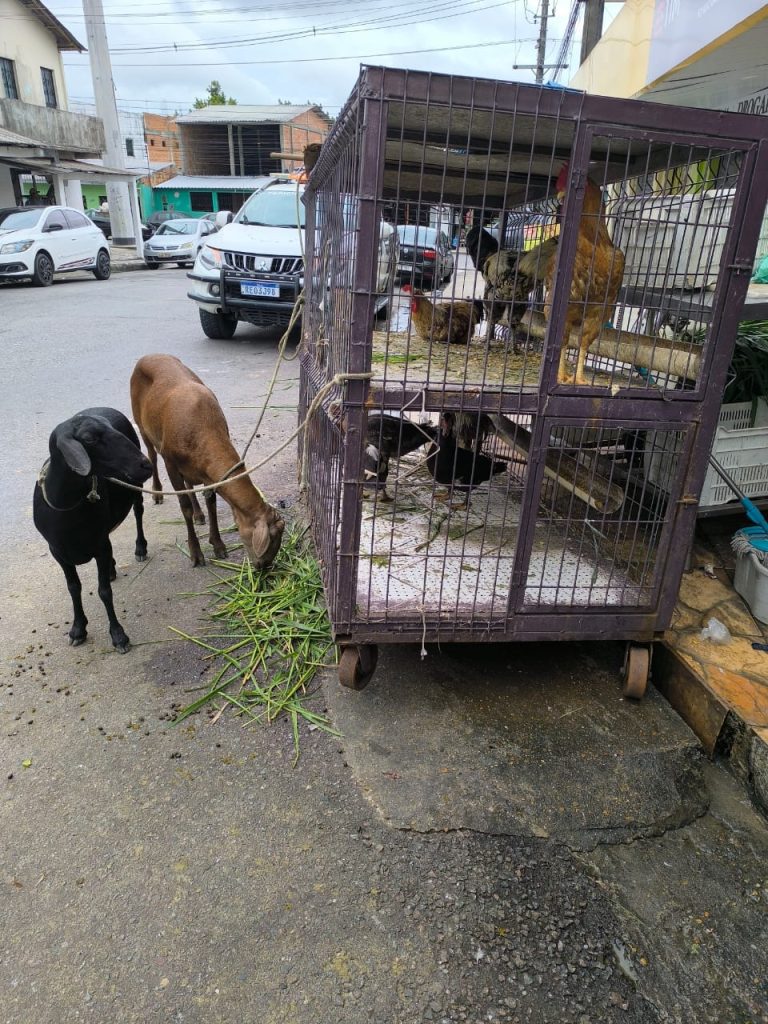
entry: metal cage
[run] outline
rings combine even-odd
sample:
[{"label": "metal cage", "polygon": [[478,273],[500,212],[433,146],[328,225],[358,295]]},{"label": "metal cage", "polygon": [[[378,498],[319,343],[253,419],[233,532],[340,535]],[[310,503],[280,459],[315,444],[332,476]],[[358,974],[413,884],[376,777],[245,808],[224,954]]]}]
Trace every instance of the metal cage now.
[{"label": "metal cage", "polygon": [[[342,682],[361,686],[373,672],[377,642],[618,638],[646,644],[669,624],[693,532],[696,510],[768,191],[768,128],[763,118],[591,96],[565,89],[366,67],[322,150],[303,199],[307,205],[305,305],[301,361],[301,416],[322,396],[303,436],[301,456],[311,518],[335,636],[342,648]],[[424,231],[420,260],[397,238],[418,239]],[[648,658],[634,672],[634,692],[644,689]],[[428,262],[447,241],[454,244],[442,265]]]}]

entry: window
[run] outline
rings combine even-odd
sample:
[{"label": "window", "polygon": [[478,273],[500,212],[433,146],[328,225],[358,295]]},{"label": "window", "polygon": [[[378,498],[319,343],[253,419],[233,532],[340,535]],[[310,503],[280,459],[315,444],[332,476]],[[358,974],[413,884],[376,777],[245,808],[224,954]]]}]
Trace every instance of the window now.
[{"label": "window", "polygon": [[134,157],[134,142],[133,138],[125,138],[126,155],[130,157]]},{"label": "window", "polygon": [[164,148],[166,147],[166,143],[164,139],[162,142],[162,147]]},{"label": "window", "polygon": [[155,140],[152,138],[150,138],[149,145],[150,143],[150,147],[154,147],[155,145]]},{"label": "window", "polygon": [[212,192],[190,192],[190,198],[191,210],[195,212],[211,212],[213,208],[212,203]]},{"label": "window", "polygon": [[90,226],[91,222],[82,214],[76,211],[68,209],[63,213],[69,228],[72,229],[78,229]]},{"label": "window", "polygon": [[57,108],[57,102],[55,86],[54,74],[51,69],[41,67],[41,73],[45,103],[47,107],[53,108]]},{"label": "window", "polygon": [[50,231],[52,227],[55,229],[67,230],[68,226],[62,211],[57,210],[51,213],[46,220],[43,231]]},{"label": "window", "polygon": [[0,77],[2,81],[4,96],[10,99],[18,99],[18,91],[16,79],[14,61],[6,58],[0,58]]}]

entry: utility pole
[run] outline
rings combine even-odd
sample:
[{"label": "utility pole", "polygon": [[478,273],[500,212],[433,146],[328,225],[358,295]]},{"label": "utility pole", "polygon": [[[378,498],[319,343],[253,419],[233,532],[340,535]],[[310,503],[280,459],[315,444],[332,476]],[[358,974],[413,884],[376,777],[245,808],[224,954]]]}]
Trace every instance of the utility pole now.
[{"label": "utility pole", "polygon": [[545,56],[547,37],[547,28],[549,13],[548,0],[542,0],[541,12],[539,16],[540,24],[536,53],[535,80],[537,84],[543,84],[545,65]]},{"label": "utility pole", "polygon": [[540,22],[540,27],[536,50],[536,64],[512,64],[513,69],[535,70],[535,81],[538,85],[543,83],[545,70],[557,70],[568,67],[567,63],[546,64],[545,61],[549,10],[548,6],[549,0],[542,0],[542,10],[539,16]]},{"label": "utility pole", "polygon": [[603,28],[604,12],[604,0],[582,0],[584,11],[584,19],[582,35],[580,58],[580,64],[583,64],[601,37]]},{"label": "utility pole", "polygon": [[[103,123],[105,135],[105,165],[120,170],[125,170],[125,160],[117,110],[102,0],[83,0],[83,9],[86,26],[90,63],[97,114]],[[137,211],[135,207],[135,188],[132,184],[134,199],[132,203],[128,184],[122,181],[112,182],[108,181],[107,188],[113,245],[140,245],[141,233],[136,238],[135,225]]]}]

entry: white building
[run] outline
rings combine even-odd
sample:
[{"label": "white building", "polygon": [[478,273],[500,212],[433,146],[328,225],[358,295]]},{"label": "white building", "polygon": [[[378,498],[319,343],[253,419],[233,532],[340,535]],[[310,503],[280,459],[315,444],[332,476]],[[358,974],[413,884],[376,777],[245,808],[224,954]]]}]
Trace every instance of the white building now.
[{"label": "white building", "polygon": [[[104,148],[104,131],[101,119],[69,110],[61,53],[69,51],[83,52],[85,48],[40,0],[0,0],[0,171],[0,207],[22,205],[20,177],[30,174],[47,179],[53,194],[48,201],[82,208],[81,181],[111,179],[133,184],[137,175],[128,170],[115,170],[87,163],[87,159],[100,159]],[[138,224],[138,206],[135,219]]]}]

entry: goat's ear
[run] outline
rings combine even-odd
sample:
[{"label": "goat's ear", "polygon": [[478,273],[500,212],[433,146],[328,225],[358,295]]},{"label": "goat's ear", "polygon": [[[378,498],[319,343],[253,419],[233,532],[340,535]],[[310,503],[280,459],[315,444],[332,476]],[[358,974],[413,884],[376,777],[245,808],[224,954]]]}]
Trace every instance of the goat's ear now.
[{"label": "goat's ear", "polygon": [[251,541],[253,552],[256,558],[261,558],[267,553],[271,539],[269,525],[266,516],[261,518],[255,523],[252,533]]},{"label": "goat's ear", "polygon": [[86,476],[91,473],[91,460],[84,446],[77,440],[73,437],[64,435],[57,438],[57,445],[63,456],[68,467],[76,473],[82,476]]}]

